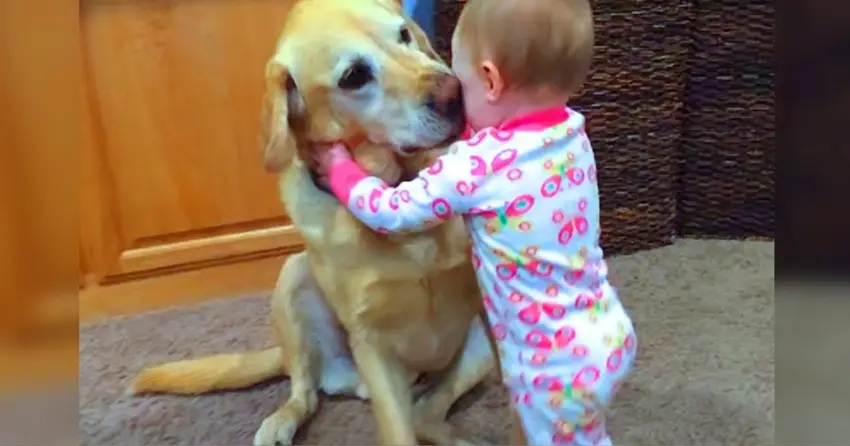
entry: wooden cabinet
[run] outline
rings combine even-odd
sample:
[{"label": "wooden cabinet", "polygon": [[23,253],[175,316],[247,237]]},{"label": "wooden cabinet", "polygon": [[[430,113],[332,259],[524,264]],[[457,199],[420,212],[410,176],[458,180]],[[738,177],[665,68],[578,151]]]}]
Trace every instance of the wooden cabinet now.
[{"label": "wooden cabinet", "polygon": [[283,213],[274,176],[264,172],[256,144],[265,60],[272,54],[289,1],[285,0],[83,0],[79,3],[79,43],[83,93],[81,254],[83,285],[81,308],[84,317],[146,309],[190,299],[201,299],[211,293],[222,295],[272,288],[281,255],[301,248],[301,241]]},{"label": "wooden cabinet", "polygon": [[[75,334],[77,320],[139,311],[272,288],[285,254],[302,249],[302,242],[288,221],[278,198],[276,178],[263,170],[257,140],[265,60],[271,55],[291,0],[47,0],[0,2],[0,104],[0,201],[0,290],[4,333],[45,332],[50,327],[72,323]],[[78,310],[74,284],[80,292]]]}]

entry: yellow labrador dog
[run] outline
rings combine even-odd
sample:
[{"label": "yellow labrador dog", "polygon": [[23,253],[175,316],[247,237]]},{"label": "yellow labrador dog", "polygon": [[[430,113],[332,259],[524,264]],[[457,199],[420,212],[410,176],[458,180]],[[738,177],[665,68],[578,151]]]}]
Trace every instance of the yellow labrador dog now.
[{"label": "yellow labrador dog", "polygon": [[[278,346],[255,352],[227,354],[155,366],[141,371],[131,383],[131,393],[160,392],[195,394],[218,389],[236,389],[287,373],[291,378],[291,396],[262,423],[254,438],[255,445],[291,444],[296,430],[318,410],[319,392],[369,398],[383,444],[416,445],[418,440],[442,444],[464,444],[465,440],[444,421],[451,405],[492,371],[494,363],[484,319],[480,318],[481,299],[468,254],[468,241],[460,219],[419,234],[387,236],[376,234],[355,220],[337,201],[317,184],[311,169],[311,146],[341,141],[353,148],[358,163],[391,184],[420,171],[441,151],[415,147],[443,147],[458,134],[463,124],[459,86],[418,27],[402,15],[396,0],[299,0],[288,15],[275,52],[266,65],[267,86],[261,140],[266,168],[280,173],[280,195],[290,217],[306,241],[306,252],[289,257],[282,268],[270,305]],[[414,400],[413,385],[421,376],[432,384],[418,400]]]}]

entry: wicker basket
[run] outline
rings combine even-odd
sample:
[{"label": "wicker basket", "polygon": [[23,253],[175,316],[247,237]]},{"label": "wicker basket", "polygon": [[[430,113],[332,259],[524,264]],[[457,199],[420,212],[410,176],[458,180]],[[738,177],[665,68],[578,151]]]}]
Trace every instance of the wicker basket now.
[{"label": "wicker basket", "polygon": [[[690,3],[685,1],[601,0],[594,3],[597,43],[593,69],[584,91],[571,105],[585,114],[588,120],[587,128],[593,142],[598,164],[603,235],[602,242],[607,254],[624,253],[661,246],[671,242],[675,231],[677,168],[681,134],[685,62],[689,51],[688,23]],[[452,31],[462,4],[457,0],[439,0],[438,5],[436,47],[443,57],[448,58]]]},{"label": "wicker basket", "polygon": [[681,235],[732,238],[759,236],[773,238],[775,227],[775,196],[774,171],[775,167],[773,69],[774,34],[773,30],[774,10],[773,2],[768,0],[700,0],[695,2],[691,35],[693,50],[689,63],[685,97],[685,114],[682,143],[677,228]]}]

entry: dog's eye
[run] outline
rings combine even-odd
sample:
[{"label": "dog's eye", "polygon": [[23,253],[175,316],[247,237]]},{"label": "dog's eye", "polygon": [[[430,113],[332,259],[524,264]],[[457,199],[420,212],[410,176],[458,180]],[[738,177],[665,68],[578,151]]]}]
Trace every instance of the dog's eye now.
[{"label": "dog's eye", "polygon": [[409,31],[406,27],[404,27],[400,29],[399,36],[399,40],[402,44],[409,45],[412,41],[412,37]]},{"label": "dog's eye", "polygon": [[349,90],[356,90],[361,88],[375,79],[370,66],[363,61],[356,61],[345,70],[337,85],[342,89]]}]

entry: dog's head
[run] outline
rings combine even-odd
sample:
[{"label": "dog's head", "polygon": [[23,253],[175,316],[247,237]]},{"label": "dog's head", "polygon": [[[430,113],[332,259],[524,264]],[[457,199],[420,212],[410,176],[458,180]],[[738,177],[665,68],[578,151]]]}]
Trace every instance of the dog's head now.
[{"label": "dog's head", "polygon": [[[309,151],[310,142],[348,141],[359,138],[393,147],[399,154],[407,154],[415,149],[436,147],[456,137],[464,125],[460,86],[448,67],[435,52],[421,29],[403,15],[398,0],[299,0],[288,15],[274,55],[266,64],[266,85],[260,142],[266,168],[276,172],[290,162],[298,151]],[[310,154],[301,152],[300,157],[307,160]]]}]

